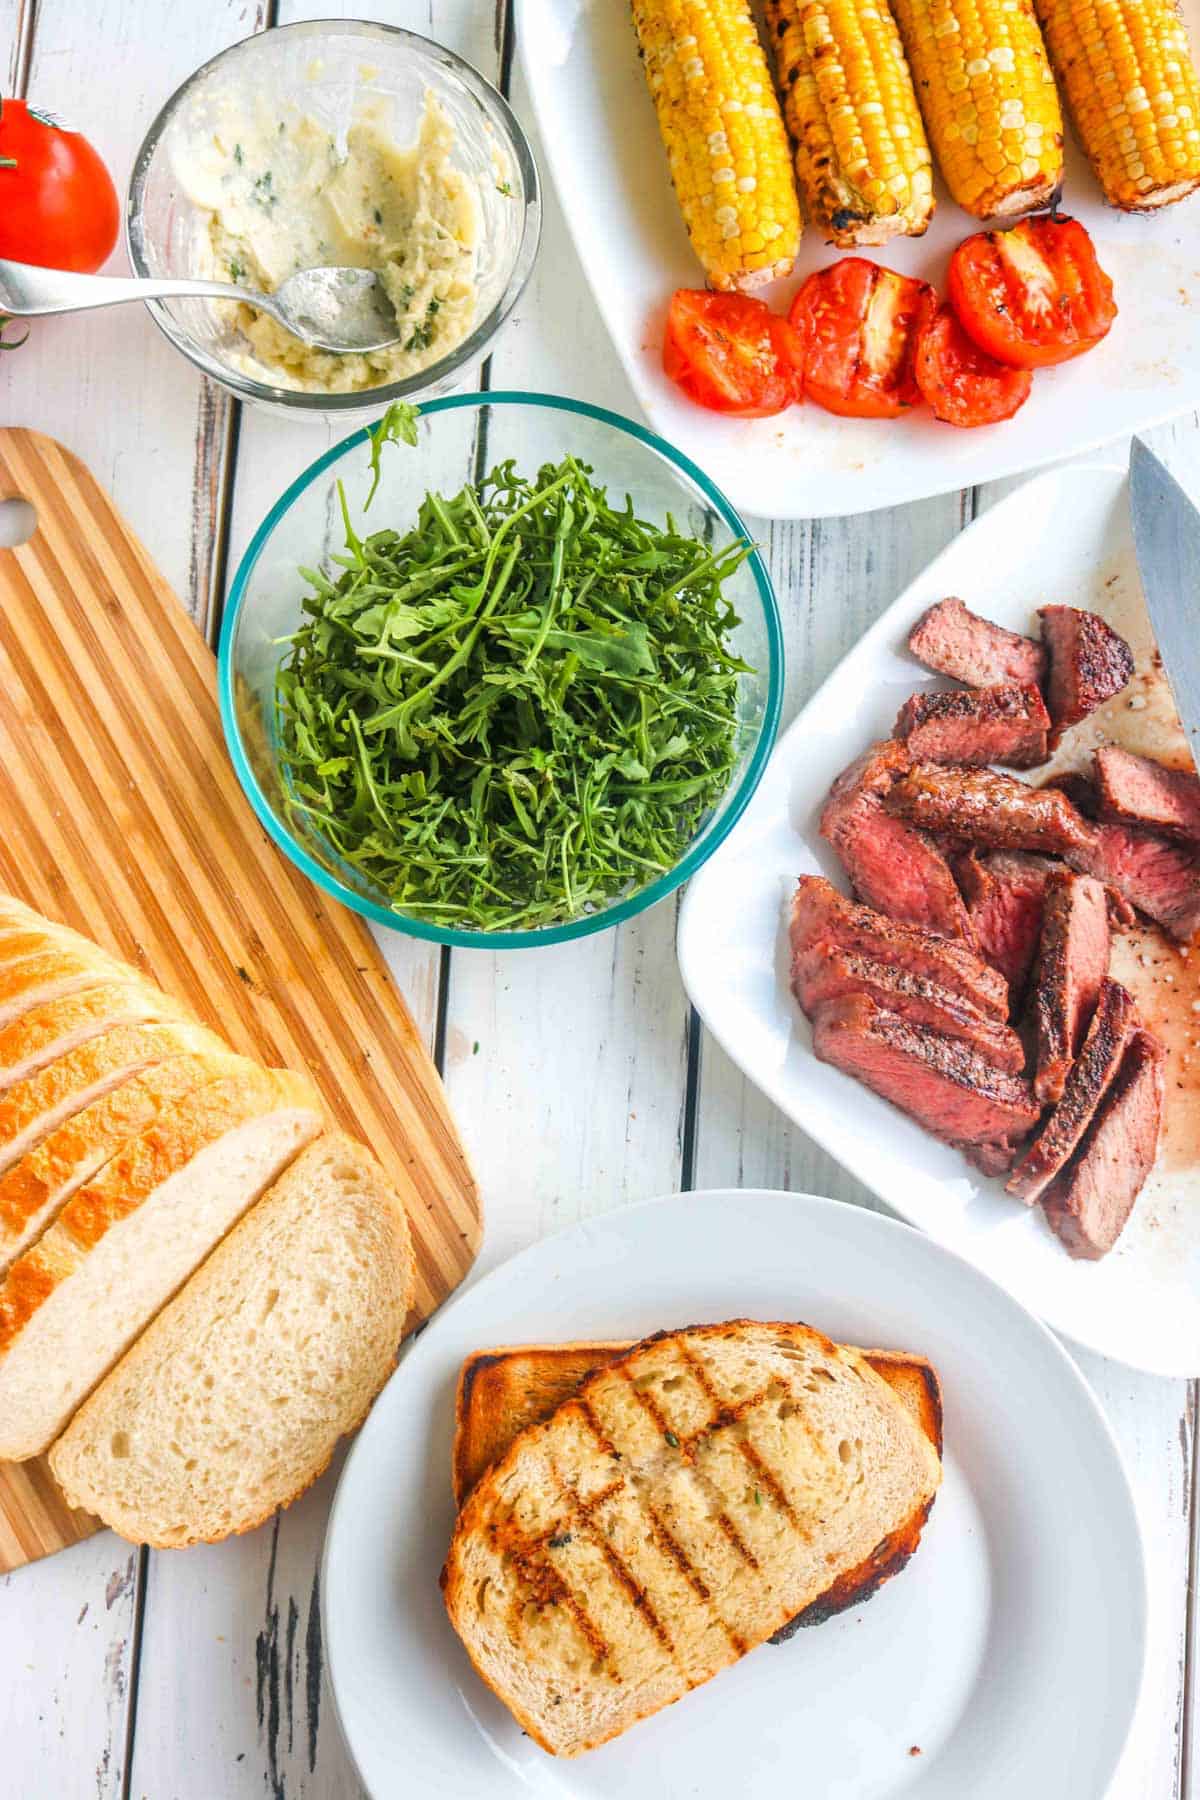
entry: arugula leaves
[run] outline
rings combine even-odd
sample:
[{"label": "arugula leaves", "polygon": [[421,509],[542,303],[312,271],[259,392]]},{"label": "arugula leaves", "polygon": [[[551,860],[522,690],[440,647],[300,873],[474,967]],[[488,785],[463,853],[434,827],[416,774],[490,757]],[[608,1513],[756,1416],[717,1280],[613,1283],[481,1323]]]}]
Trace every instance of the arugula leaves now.
[{"label": "arugula leaves", "polygon": [[369,431],[370,451],[369,464],[372,474],[372,484],[363,507],[364,512],[369,509],[379,485],[382,471],[381,455],[384,445],[389,442],[402,442],[414,448],[418,441],[417,424],[419,413],[417,406],[401,401],[394,401],[388,407],[380,419]]},{"label": "arugula leaves", "polygon": [[[347,550],[333,559],[340,575],[305,569],[304,619],[276,676],[276,717],[287,802],[297,825],[319,835],[332,853],[386,893],[397,909],[443,925],[484,931],[545,926],[606,904],[670,870],[724,791],[737,763],[737,680],[746,669],[727,641],[738,620],[721,586],[750,550],[740,543],[716,553],[669,518],[660,528],[611,503],[587,466],[568,456],[526,480],[509,461],[451,498],[427,493],[413,529],[357,536],[341,496]],[[372,435],[373,499],[383,442],[416,439],[416,409],[392,407]]]}]

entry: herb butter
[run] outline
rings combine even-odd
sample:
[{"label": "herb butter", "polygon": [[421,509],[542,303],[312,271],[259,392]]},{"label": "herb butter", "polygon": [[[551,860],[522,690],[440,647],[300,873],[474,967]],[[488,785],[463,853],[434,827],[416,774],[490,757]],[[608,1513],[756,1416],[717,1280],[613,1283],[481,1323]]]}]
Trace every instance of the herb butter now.
[{"label": "herb butter", "polygon": [[238,327],[246,348],[225,357],[239,371],[290,389],[328,393],[367,390],[412,376],[445,357],[472,330],[477,310],[477,262],[481,209],[472,181],[453,165],[454,129],[444,109],[428,93],[415,144],[399,145],[389,124],[389,104],[376,98],[360,101],[344,134],[333,132],[309,112],[251,97],[224,96],[203,133],[192,133],[175,148],[174,168],[183,190],[201,213],[198,274],[270,293],[297,270],[331,264],[376,270],[396,311],[400,333],[396,345],[366,354],[336,354],[309,346],[247,303],[238,310]]}]

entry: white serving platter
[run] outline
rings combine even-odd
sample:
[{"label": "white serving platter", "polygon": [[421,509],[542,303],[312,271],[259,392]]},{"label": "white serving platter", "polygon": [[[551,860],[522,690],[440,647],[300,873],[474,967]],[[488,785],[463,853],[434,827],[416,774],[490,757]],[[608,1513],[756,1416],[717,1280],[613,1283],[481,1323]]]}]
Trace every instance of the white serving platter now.
[{"label": "white serving platter", "polygon": [[[825,1800],[1011,1800],[1015,1794],[1102,1800],[1131,1723],[1142,1677],[1146,1612],[1143,1561],[1134,1506],[1109,1429],[1081,1376],[1051,1336],[991,1280],[917,1232],[864,1210],[809,1196],[731,1191],[686,1194],[613,1212],[540,1242],[446,1305],[411,1347],[360,1433],[343,1474],[331,1517],[322,1577],[323,1619],[335,1705],[353,1758],[372,1800],[444,1795],[460,1800],[725,1800],[753,1793],[803,1793]],[[456,1375],[466,1354],[503,1343],[634,1337],[671,1325],[744,1316],[806,1320],[845,1342],[923,1352],[939,1369],[945,1398],[945,1479],[913,1562],[869,1602],[777,1646],[767,1645],[619,1740],[577,1760],[551,1759],[531,1742],[475,1674],[445,1615],[437,1580],[453,1526],[450,1461]]]},{"label": "white serving platter", "polygon": [[[1115,1250],[1098,1264],[1071,1260],[1037,1211],[1026,1208],[886,1102],[813,1056],[809,1026],[789,993],[785,913],[799,873],[823,872],[845,890],[845,876],[817,830],[820,807],[835,776],[872,740],[889,736],[900,703],[917,687],[936,684],[905,651],[908,632],[927,605],[951,593],[1013,630],[1030,631],[1036,607],[1049,601],[1104,608],[1130,638],[1141,669],[1151,661],[1151,646],[1131,540],[1125,475],[1120,469],[1078,466],[1039,475],[962,532],[847,655],[778,743],[750,806],[730,837],[689,886],[681,912],[677,946],[685,985],[709,1029],[755,1085],[895,1211],[985,1269],[1034,1312],[1081,1344],[1140,1368],[1174,1376],[1200,1373],[1200,1180],[1194,1106],[1184,1121],[1170,1092],[1164,1152]],[[1111,734],[1152,754],[1163,731],[1184,742],[1157,686],[1146,705],[1144,685],[1119,698],[1068,737],[1062,759]],[[1142,1000],[1140,955],[1118,938],[1112,966]],[[1172,975],[1200,996],[1200,953],[1189,967],[1176,958]]]},{"label": "white serving platter", "polygon": [[[926,411],[898,421],[858,421],[833,417],[811,404],[759,422],[725,420],[685,400],[661,372],[662,329],[668,299],[675,288],[704,285],[677,210],[627,7],[616,0],[517,0],[517,30],[544,152],[589,283],[635,394],[653,428],[695,460],[742,511],[780,519],[856,513],[910,501],[1032,469],[1195,407],[1200,399],[1200,195],[1146,218],[1107,209],[1081,151],[1068,141],[1063,206],[1086,225],[1114,285],[1121,315],[1104,344],[1075,363],[1036,374],[1033,396],[1016,418],[998,426],[965,431],[937,424]],[[952,248],[980,226],[951,201],[939,181],[937,213],[927,235],[864,253],[943,288]],[[807,227],[795,275],[764,292],[770,304],[785,307],[800,279],[843,254]],[[1194,48],[1200,45],[1200,0],[1182,0]]]}]

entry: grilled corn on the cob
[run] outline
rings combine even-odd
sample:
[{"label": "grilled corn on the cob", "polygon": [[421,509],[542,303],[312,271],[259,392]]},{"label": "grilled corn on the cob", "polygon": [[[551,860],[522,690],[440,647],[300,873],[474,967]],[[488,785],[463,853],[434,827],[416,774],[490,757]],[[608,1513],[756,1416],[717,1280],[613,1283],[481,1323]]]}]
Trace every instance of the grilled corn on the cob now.
[{"label": "grilled corn on the cob", "polygon": [[954,199],[968,212],[983,219],[1025,212],[1049,201],[1061,181],[1063,125],[1055,84],[1030,0],[892,0],[937,164]]},{"label": "grilled corn on the cob", "polygon": [[784,124],[747,0],[633,0],[633,17],[678,200],[694,248],[713,288],[749,290],[791,270],[798,250],[801,223]]},{"label": "grilled corn on the cob", "polygon": [[808,219],[838,246],[879,245],[898,235],[922,235],[934,211],[930,152],[898,31],[884,0],[766,0],[766,19],[788,126],[795,148],[797,176]]},{"label": "grilled corn on the cob", "polygon": [[1079,140],[1091,161],[1108,202],[1125,210],[1148,210],[1176,201],[1200,186],[1200,87],[1182,19],[1172,0],[1036,0],[1050,59],[1061,83]]}]

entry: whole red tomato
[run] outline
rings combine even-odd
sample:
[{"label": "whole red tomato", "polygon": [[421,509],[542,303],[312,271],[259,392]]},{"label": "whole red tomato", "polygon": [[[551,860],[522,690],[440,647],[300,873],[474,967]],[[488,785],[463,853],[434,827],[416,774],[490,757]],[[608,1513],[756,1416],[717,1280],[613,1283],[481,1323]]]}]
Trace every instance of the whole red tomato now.
[{"label": "whole red tomato", "polygon": [[119,226],[119,206],[113,183],[100,157],[83,136],[59,123],[50,115],[15,98],[0,101],[0,257],[33,264],[93,273],[105,262],[116,242]]}]

